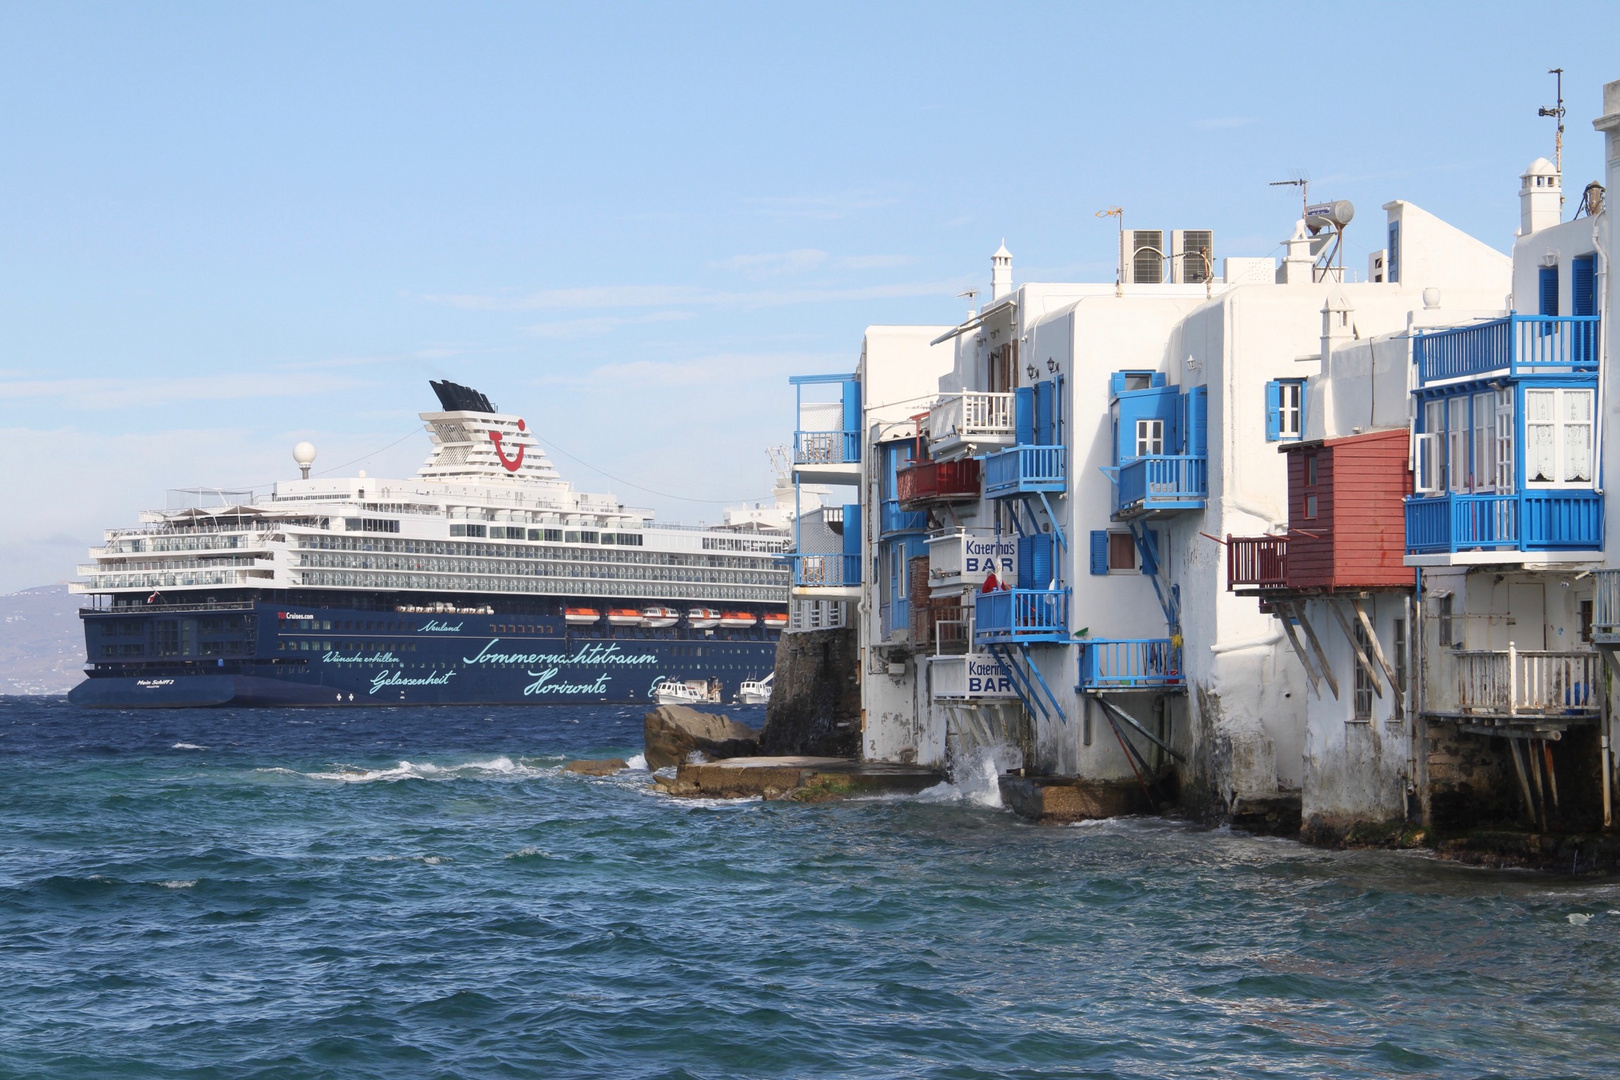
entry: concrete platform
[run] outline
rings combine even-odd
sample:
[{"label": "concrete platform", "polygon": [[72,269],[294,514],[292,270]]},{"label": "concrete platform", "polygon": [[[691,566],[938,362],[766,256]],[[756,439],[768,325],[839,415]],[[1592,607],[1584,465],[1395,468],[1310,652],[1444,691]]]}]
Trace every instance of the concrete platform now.
[{"label": "concrete platform", "polygon": [[943,771],[912,765],[862,762],[854,758],[793,756],[731,758],[708,763],[679,765],[674,779],[657,778],[654,782],[666,793],[679,796],[715,798],[761,797],[768,799],[791,798],[805,802],[856,796],[915,793],[946,781]]}]

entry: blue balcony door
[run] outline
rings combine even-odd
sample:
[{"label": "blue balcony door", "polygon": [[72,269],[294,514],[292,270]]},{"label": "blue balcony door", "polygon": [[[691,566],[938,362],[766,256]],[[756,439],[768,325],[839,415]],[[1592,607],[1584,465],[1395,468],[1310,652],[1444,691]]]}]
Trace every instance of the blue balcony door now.
[{"label": "blue balcony door", "polygon": [[1184,410],[1179,392],[1176,387],[1157,387],[1151,389],[1125,392],[1117,400],[1115,406],[1115,431],[1114,464],[1118,465],[1135,458],[1179,453],[1182,446],[1182,422]]}]

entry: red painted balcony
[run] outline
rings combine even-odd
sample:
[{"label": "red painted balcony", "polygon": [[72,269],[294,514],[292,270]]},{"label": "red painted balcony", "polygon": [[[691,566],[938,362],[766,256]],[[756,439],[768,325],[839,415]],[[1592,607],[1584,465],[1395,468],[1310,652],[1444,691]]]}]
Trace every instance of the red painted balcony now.
[{"label": "red painted balcony", "polygon": [[926,461],[901,470],[896,475],[898,500],[903,506],[910,507],[946,502],[978,500],[980,493],[980,464],[977,459],[966,458],[950,461]]},{"label": "red painted balcony", "polygon": [[1235,537],[1228,535],[1227,542],[1228,590],[1241,586],[1258,587],[1285,587],[1288,583],[1287,545],[1289,538],[1282,536]]}]

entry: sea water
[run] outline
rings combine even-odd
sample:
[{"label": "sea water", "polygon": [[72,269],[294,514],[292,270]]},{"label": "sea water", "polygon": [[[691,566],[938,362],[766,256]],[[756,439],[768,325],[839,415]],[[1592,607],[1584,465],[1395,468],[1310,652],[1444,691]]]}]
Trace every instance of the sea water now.
[{"label": "sea water", "polygon": [[[1620,1067],[1620,886],[1610,882],[1466,868],[1407,853],[1338,853],[1154,819],[1037,828],[1000,809],[985,782],[909,798],[829,803],[680,801],[653,793],[645,770],[592,779],[560,770],[568,758],[635,755],[642,711],[616,707],[84,712],[52,699],[0,700],[0,1075],[11,1077],[1026,1077],[1613,1076]],[[727,710],[753,724],[760,710]]]}]

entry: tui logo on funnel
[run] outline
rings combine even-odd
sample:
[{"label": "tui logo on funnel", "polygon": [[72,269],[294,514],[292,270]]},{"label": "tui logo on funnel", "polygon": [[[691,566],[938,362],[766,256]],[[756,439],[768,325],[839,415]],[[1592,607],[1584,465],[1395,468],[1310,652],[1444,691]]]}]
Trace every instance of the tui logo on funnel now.
[{"label": "tui logo on funnel", "polygon": [[[524,457],[525,447],[519,444],[515,458],[509,459],[505,454],[502,443],[503,435],[499,430],[491,430],[488,434],[500,462],[507,471],[515,473],[522,467]],[[519,432],[526,432],[526,422],[519,418],[518,425]]]}]

